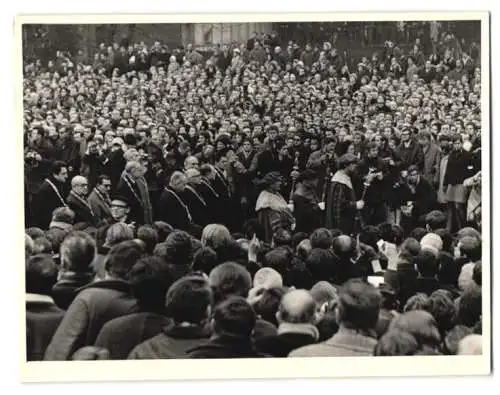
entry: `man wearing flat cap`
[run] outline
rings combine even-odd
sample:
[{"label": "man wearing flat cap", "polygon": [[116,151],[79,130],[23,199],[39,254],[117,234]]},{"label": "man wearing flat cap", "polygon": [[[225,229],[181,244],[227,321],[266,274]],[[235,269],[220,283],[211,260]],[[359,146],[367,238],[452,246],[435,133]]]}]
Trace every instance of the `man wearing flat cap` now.
[{"label": "man wearing flat cap", "polygon": [[360,200],[356,201],[356,197],[351,178],[355,171],[357,163],[357,159],[355,155],[350,153],[346,153],[339,158],[338,163],[338,170],[332,178],[329,192],[327,200],[327,209],[326,226],[331,229],[338,229],[347,235],[352,235],[355,231],[356,219],[359,210],[362,210],[364,206],[364,201]]},{"label": "man wearing flat cap", "polygon": [[307,169],[300,174],[297,180],[298,184],[292,197],[294,208],[294,214],[296,221],[296,231],[299,232],[311,233],[316,229],[322,226],[322,216],[324,207],[324,203],[320,202],[317,192],[318,175],[317,172],[311,169]]}]

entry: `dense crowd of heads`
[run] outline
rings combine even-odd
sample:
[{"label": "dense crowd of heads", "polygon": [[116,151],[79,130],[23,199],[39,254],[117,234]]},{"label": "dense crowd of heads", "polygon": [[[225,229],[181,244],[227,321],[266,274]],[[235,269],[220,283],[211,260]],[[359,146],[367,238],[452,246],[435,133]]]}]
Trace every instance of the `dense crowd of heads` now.
[{"label": "dense crowd of heads", "polygon": [[[472,176],[480,169],[481,128],[481,71],[477,52],[456,49],[452,35],[444,34],[426,54],[417,39],[409,53],[389,41],[381,52],[361,58],[353,69],[330,43],[278,46],[275,35],[201,55],[191,46],[171,52],[157,42],[151,48],[141,42],[127,47],[100,45],[92,63],[60,53],[49,63],[24,65],[24,112],[26,168],[26,228],[27,358],[33,360],[137,359],[338,356],[457,355],[481,353],[482,282],[480,217],[451,221],[445,200],[406,225],[387,215],[362,225],[351,234],[321,225],[309,230],[275,229],[268,239],[254,208],[259,185],[285,197],[297,183],[307,185],[310,169],[329,178],[330,172],[349,167],[348,154],[369,162],[371,153],[384,159],[410,180],[428,176],[423,155],[421,166],[414,157],[392,156],[409,139],[425,147],[430,140],[446,152],[456,141],[457,149],[478,156]],[[214,164],[217,170],[233,167],[230,189],[238,204],[222,208],[230,214],[189,229],[167,223],[156,216],[161,192],[165,187],[176,193],[204,182],[213,187]],[[37,190],[47,177],[53,176],[78,196],[85,196],[95,187],[99,193],[109,191],[110,223],[76,221],[74,210],[61,206],[48,214],[49,228],[40,227],[31,213]],[[115,190],[124,173],[145,177],[152,207],[151,222],[126,223],[133,209]],[[248,153],[276,152],[270,163],[256,169],[244,161]],[[122,152],[118,169],[108,167],[117,151]],[[439,179],[430,177],[429,186],[439,190]],[[46,304],[46,310],[32,307],[41,301]],[[397,176],[390,188],[405,182]],[[378,197],[362,195],[368,204]],[[320,195],[323,186],[312,183]],[[280,172],[284,183],[274,177]]]}]

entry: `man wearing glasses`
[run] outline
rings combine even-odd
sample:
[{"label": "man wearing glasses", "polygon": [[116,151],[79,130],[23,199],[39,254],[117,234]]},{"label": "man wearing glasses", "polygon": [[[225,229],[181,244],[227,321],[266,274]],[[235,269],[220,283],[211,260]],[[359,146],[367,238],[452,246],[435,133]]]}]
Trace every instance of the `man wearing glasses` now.
[{"label": "man wearing glasses", "polygon": [[88,198],[88,203],[90,206],[98,223],[108,220],[112,219],[110,194],[111,190],[111,180],[109,176],[105,175],[98,176],[97,184],[93,190],[90,194]]}]

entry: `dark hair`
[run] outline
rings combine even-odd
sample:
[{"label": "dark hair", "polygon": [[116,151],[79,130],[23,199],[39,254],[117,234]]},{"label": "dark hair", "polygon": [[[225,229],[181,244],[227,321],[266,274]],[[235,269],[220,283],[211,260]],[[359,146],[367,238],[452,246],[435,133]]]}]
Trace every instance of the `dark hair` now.
[{"label": "dark hair", "polygon": [[60,173],[61,169],[67,167],[66,163],[62,161],[54,161],[51,166],[50,169],[50,174],[53,175],[57,175]]},{"label": "dark hair", "polygon": [[105,174],[102,174],[98,176],[97,185],[102,185],[104,180],[111,180],[109,175]]},{"label": "dark hair", "polygon": [[377,243],[379,239],[380,241],[380,233],[378,228],[377,227],[368,225],[364,227],[359,235],[359,241],[373,248],[374,248],[376,252],[378,250]]},{"label": "dark hair", "polygon": [[177,323],[188,322],[198,324],[202,323],[207,317],[207,308],[212,305],[213,300],[210,288],[206,280],[198,276],[188,276],[180,279],[173,283],[169,289],[166,296],[166,314],[170,317]]},{"label": "dark hair", "polygon": [[66,236],[61,244],[60,251],[61,266],[65,269],[79,273],[88,273],[92,271],[91,265],[94,260],[97,249],[94,239],[89,235],[82,231],[73,231]]},{"label": "dark hair", "polygon": [[216,252],[212,248],[208,247],[202,247],[194,254],[193,261],[191,268],[192,271],[200,271],[208,275],[212,269],[218,265],[218,258]]},{"label": "dark hair", "polygon": [[32,293],[46,295],[51,295],[52,291],[52,288],[57,281],[58,273],[58,268],[54,260],[50,255],[44,254],[39,254],[37,255],[33,255],[26,260],[25,271],[25,288],[27,293]]},{"label": "dark hair", "polygon": [[316,248],[311,250],[307,259],[307,267],[311,274],[314,283],[324,280],[334,282],[333,280],[337,278],[337,268],[336,261],[335,257],[331,251],[324,249]]},{"label": "dark hair", "polygon": [[56,221],[63,222],[69,224],[74,224],[75,214],[70,208],[63,206],[57,208],[53,210],[52,215],[52,221]]},{"label": "dark hair", "polygon": [[163,260],[157,257],[147,257],[139,260],[133,265],[130,274],[130,281],[133,293],[138,302],[141,311],[163,312],[165,305],[165,295],[169,287],[173,283],[173,278],[164,264]]},{"label": "dark hair", "polygon": [[140,245],[134,241],[130,240],[121,242],[115,245],[110,249],[106,263],[106,270],[111,276],[128,281],[132,268],[138,260],[142,257],[143,251]]},{"label": "dark hair", "polygon": [[189,265],[192,260],[193,245],[191,237],[187,232],[181,231],[173,231],[167,238],[165,242],[166,250],[166,254],[165,258],[167,262],[176,265]]},{"label": "dark hair", "polygon": [[291,265],[293,257],[292,252],[288,248],[284,247],[279,247],[270,251],[265,255],[264,260],[264,266],[270,267],[274,269],[278,272],[283,276],[285,276],[289,269]]},{"label": "dark hair", "polygon": [[257,219],[248,219],[243,225],[243,231],[247,239],[251,239],[253,237],[254,233],[260,241],[265,239],[265,234],[264,229]]},{"label": "dark hair", "polygon": [[43,237],[45,234],[43,230],[37,227],[30,227],[25,230],[25,234],[26,234],[31,237],[32,240],[34,240],[40,237]]},{"label": "dark hair", "polygon": [[460,249],[461,254],[471,261],[476,262],[482,258],[482,253],[481,242],[475,238],[467,236],[462,239],[466,239],[471,242],[466,244],[461,244]]},{"label": "dark hair", "polygon": [[284,229],[279,229],[273,234],[272,238],[275,247],[286,246],[291,246],[292,244],[292,236],[290,232],[288,230]]},{"label": "dark hair", "polygon": [[437,258],[433,252],[423,249],[415,258],[415,263],[420,274],[425,277],[436,277],[439,267],[439,262]]},{"label": "dark hair", "polygon": [[174,231],[173,227],[167,223],[162,221],[154,221],[153,226],[156,230],[158,234],[158,238],[159,242],[165,242],[168,235]]},{"label": "dark hair", "polygon": [[458,323],[469,327],[473,327],[478,321],[481,317],[482,313],[482,293],[480,289],[472,288],[464,292],[459,299],[458,307],[457,322]]},{"label": "dark hair", "polygon": [[213,316],[214,320],[214,332],[220,334],[227,334],[238,337],[249,338],[251,335],[254,329],[256,321],[256,315],[253,309],[250,305],[243,297],[232,296],[219,304],[215,307]]},{"label": "dark hair", "polygon": [[448,229],[444,228],[442,228],[435,230],[434,233],[439,236],[440,236],[443,244],[442,251],[451,253],[452,246],[453,242],[453,239],[451,234]]},{"label": "dark hair", "polygon": [[428,233],[427,230],[421,227],[416,227],[418,228],[415,228],[410,232],[409,237],[411,237],[415,239],[419,242],[421,241],[424,236]]},{"label": "dark hair", "polygon": [[447,218],[445,214],[441,211],[437,210],[433,210],[426,215],[425,218],[426,225],[430,228],[431,231],[434,231],[438,229],[445,228],[447,224]]},{"label": "dark hair", "polygon": [[339,322],[349,329],[362,330],[369,330],[374,329],[378,321],[379,313],[382,300],[381,294],[374,286],[359,279],[350,279],[339,288],[338,315]]},{"label": "dark hair", "polygon": [[143,241],[145,245],[145,252],[148,254],[152,254],[155,247],[158,242],[158,233],[154,227],[150,225],[143,225],[138,228],[137,233],[137,238]]},{"label": "dark hair", "polygon": [[474,265],[472,277],[474,282],[479,286],[483,285],[482,284],[482,265],[481,261],[479,261],[474,264]]},{"label": "dark hair", "polygon": [[394,239],[393,230],[392,224],[388,223],[383,223],[378,226],[378,227],[380,238],[385,241],[390,243],[394,243]]},{"label": "dark hair", "polygon": [[265,289],[262,293],[259,300],[253,305],[253,307],[257,315],[264,320],[271,323],[277,327],[278,323],[276,318],[276,314],[280,305],[281,300],[286,291],[282,288],[271,288],[269,289]]},{"label": "dark hair", "polygon": [[422,310],[415,310],[406,312],[396,317],[390,324],[389,331],[397,329],[408,332],[413,335],[419,344],[420,348],[427,346],[434,348],[438,348],[441,342],[441,338],[435,318],[429,312]]},{"label": "dark hair", "polygon": [[374,350],[374,356],[410,356],[415,354],[419,348],[419,344],[413,335],[406,331],[394,329],[385,333],[379,340]]},{"label": "dark hair", "polygon": [[307,233],[303,232],[296,232],[292,237],[292,246],[294,249],[304,240],[309,238],[309,236]]},{"label": "dark hair", "polygon": [[433,292],[426,302],[422,308],[432,314],[436,321],[440,332],[442,337],[444,337],[446,333],[453,328],[456,314],[455,306],[453,300],[444,294],[439,292]]},{"label": "dark hair", "polygon": [[326,249],[331,248],[333,240],[333,238],[332,234],[328,229],[324,228],[319,228],[315,230],[314,230],[310,237],[311,245],[312,248],[319,248]]},{"label": "dark hair", "polygon": [[299,259],[293,259],[292,264],[285,276],[283,277],[283,281],[286,286],[294,286],[298,289],[310,289],[314,284],[313,278],[311,273],[305,263],[305,262]]},{"label": "dark hair", "polygon": [[214,299],[215,303],[218,303],[230,296],[236,296],[247,297],[248,293],[252,286],[252,279],[250,274],[246,268],[239,264],[234,262],[225,262],[215,267],[209,274],[209,282],[214,294]]}]

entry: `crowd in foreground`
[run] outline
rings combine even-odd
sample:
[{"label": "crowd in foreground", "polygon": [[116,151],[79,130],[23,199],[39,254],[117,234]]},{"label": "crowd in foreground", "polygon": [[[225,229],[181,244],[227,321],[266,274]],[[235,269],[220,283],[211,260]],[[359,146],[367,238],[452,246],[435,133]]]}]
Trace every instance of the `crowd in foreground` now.
[{"label": "crowd in foreground", "polygon": [[293,357],[322,356],[481,354],[482,341],[480,68],[475,54],[455,50],[450,33],[444,35],[432,54],[424,54],[418,40],[408,54],[389,41],[382,53],[361,60],[352,72],[328,42],[320,46],[291,44],[282,51],[274,34],[262,41],[257,36],[237,48],[222,48],[207,59],[191,47],[171,52],[160,44],[100,47],[92,66],[59,53],[53,62],[26,65],[24,77],[27,360],[48,360]]}]

